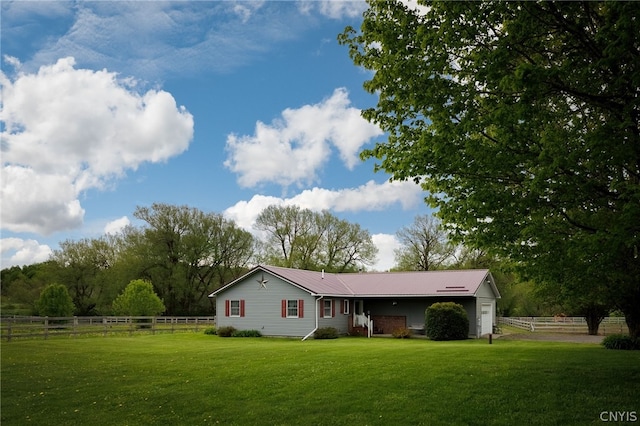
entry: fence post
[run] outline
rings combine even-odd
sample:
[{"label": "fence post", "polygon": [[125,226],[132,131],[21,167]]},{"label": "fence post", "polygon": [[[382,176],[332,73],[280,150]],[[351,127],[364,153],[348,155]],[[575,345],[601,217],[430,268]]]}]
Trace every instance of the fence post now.
[{"label": "fence post", "polygon": [[173,335],[174,331],[174,319],[176,318],[172,317],[171,318],[171,332]]},{"label": "fence post", "polygon": [[107,333],[107,318],[105,317],[103,317],[102,322],[103,320],[104,329],[103,333],[103,337],[106,337]]},{"label": "fence post", "polygon": [[9,320],[8,323],[8,328],[7,341],[9,342],[11,341],[12,333],[12,320]]},{"label": "fence post", "polygon": [[152,326],[151,324],[152,330],[152,334],[155,335],[155,329],[156,321],[156,317],[154,317],[156,316],[152,317]]},{"label": "fence post", "polygon": [[44,337],[46,341],[48,338],[48,329],[49,321],[48,316],[45,316],[44,329]]},{"label": "fence post", "polygon": [[75,339],[77,336],[78,318],[77,316],[74,316],[73,325],[73,335]]},{"label": "fence post", "polygon": [[198,317],[196,317],[195,322],[195,332],[198,332]]}]

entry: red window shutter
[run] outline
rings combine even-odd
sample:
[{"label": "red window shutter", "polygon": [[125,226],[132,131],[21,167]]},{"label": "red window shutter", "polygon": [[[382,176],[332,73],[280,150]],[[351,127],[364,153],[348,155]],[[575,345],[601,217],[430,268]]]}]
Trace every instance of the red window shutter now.
[{"label": "red window shutter", "polygon": [[320,318],[324,318],[324,300],[321,299],[320,302],[319,316]]},{"label": "red window shutter", "polygon": [[245,300],[240,300],[240,316],[243,317],[245,316]]},{"label": "red window shutter", "polygon": [[334,317],[335,317],[335,301],[333,298],[331,301],[332,312],[331,316]]},{"label": "red window shutter", "polygon": [[287,300],[283,299],[281,302],[281,316],[284,318],[288,317],[287,316]]},{"label": "red window shutter", "polygon": [[225,315],[227,318],[230,314],[230,300],[226,299],[228,300],[225,300]]},{"label": "red window shutter", "polygon": [[344,300],[342,300],[340,304],[340,314],[344,314],[345,313],[344,310]]},{"label": "red window shutter", "polygon": [[300,299],[298,302],[298,313],[299,318],[303,318],[304,316],[304,300]]}]

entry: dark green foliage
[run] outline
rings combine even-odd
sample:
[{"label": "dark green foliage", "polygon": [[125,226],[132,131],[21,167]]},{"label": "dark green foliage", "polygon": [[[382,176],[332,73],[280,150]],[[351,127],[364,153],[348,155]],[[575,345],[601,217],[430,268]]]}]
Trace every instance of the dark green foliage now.
[{"label": "dark green foliage", "polygon": [[603,339],[602,344],[605,348],[609,349],[622,350],[640,350],[640,340],[632,338],[628,335],[620,334],[615,334],[606,337]]},{"label": "dark green foliage", "polygon": [[237,330],[232,326],[226,326],[224,327],[218,328],[217,332],[218,336],[223,337],[232,337],[232,336]]},{"label": "dark green foliage", "polygon": [[63,317],[68,317],[73,315],[74,305],[71,297],[68,292],[67,288],[63,285],[59,284],[52,284],[44,288],[37,303],[38,312],[40,316]]},{"label": "dark green foliage", "polygon": [[469,330],[469,322],[467,314],[463,307],[459,304],[452,302],[435,303],[428,307],[426,311],[425,330],[428,337],[433,340],[463,340],[468,338]]},{"label": "dark green foliage", "polygon": [[231,337],[262,337],[262,335],[260,331],[256,330],[237,330],[232,333]]},{"label": "dark green foliage", "polygon": [[215,327],[210,327],[204,330],[204,334],[209,335],[217,335],[217,331]]},{"label": "dark green foliage", "polygon": [[347,46],[354,63],[371,71],[364,89],[378,97],[377,106],[364,110],[362,115],[387,133],[383,141],[361,153],[361,158],[379,160],[375,167],[392,175],[392,179],[420,182],[427,193],[427,201],[456,240],[512,261],[522,275],[538,283],[550,282],[560,301],[579,299],[575,309],[588,308],[590,302],[623,310],[631,337],[640,338],[640,225],[640,127],[638,115],[640,20],[640,2],[424,2],[420,12],[400,1],[370,1],[359,31],[348,26],[338,39]]},{"label": "dark green foliage", "polygon": [[326,327],[322,328],[318,328],[314,333],[314,339],[335,339],[339,337],[337,329],[333,327]]},{"label": "dark green foliage", "polygon": [[392,333],[392,336],[396,338],[410,338],[412,333],[410,332],[412,331],[406,328],[397,328],[399,329],[394,329]]}]

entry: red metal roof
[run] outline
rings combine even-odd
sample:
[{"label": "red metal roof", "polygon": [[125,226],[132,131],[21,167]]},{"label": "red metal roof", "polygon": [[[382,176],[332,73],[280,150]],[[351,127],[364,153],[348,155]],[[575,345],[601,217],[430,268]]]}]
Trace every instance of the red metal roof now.
[{"label": "red metal roof", "polygon": [[[332,296],[378,297],[390,296],[397,297],[435,296],[473,296],[484,281],[488,280],[497,297],[499,296],[488,270],[455,270],[404,272],[364,273],[349,273],[337,274],[262,265],[253,269],[250,273],[259,269],[269,272],[293,284],[303,288],[313,294]],[[214,295],[244,278],[244,276],[212,294]]]}]

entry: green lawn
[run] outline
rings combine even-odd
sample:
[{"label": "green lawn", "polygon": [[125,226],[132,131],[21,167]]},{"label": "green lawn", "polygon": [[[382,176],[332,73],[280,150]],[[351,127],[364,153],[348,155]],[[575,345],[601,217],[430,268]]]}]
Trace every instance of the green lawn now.
[{"label": "green lawn", "polygon": [[1,342],[1,424],[6,425],[195,425],[202,424],[355,425],[468,424],[489,425],[598,424],[601,411],[640,411],[640,352],[610,351],[597,345],[536,342],[470,340],[462,342],[434,342],[422,339],[348,338],[302,342],[298,340],[261,338],[227,338],[191,333],[119,337],[95,337]]}]

